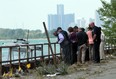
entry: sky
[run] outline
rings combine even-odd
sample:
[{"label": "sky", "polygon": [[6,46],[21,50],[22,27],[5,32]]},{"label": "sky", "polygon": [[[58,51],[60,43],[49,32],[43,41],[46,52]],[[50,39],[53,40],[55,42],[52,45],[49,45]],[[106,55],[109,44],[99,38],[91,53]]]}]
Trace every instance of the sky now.
[{"label": "sky", "polygon": [[[56,14],[57,10],[57,8],[56,10],[58,4],[63,4],[64,6],[64,12],[65,14],[74,13],[75,15],[75,22],[78,19],[83,18],[87,19],[96,17],[95,16],[95,12],[98,8],[102,7],[101,1],[99,0],[0,0],[0,28],[4,28],[17,29],[25,29],[34,30],[39,29],[43,31],[44,31],[43,22],[45,22],[47,27],[48,25],[48,21],[47,23],[48,16],[48,14]],[[106,0],[104,1],[110,2],[110,0]]]}]

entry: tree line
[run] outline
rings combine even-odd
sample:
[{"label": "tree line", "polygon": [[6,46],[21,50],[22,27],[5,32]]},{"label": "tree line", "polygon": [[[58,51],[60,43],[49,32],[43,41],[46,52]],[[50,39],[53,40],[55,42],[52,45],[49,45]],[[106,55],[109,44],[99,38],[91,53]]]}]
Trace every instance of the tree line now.
[{"label": "tree line", "polygon": [[[43,34],[42,31],[38,29],[39,30],[34,30],[20,29],[6,29],[0,28],[0,39],[23,39],[21,38],[26,39],[28,38],[29,39],[45,38],[46,38],[46,36],[45,31]],[[49,37],[52,38],[54,38],[53,32],[55,31],[53,30],[52,30],[47,33],[49,33]]]},{"label": "tree line", "polygon": [[[116,44],[116,4],[116,0],[111,0],[110,3],[107,2],[103,0],[101,0],[102,4],[102,7],[98,9],[98,12],[100,15],[101,20],[105,23],[102,25],[104,29],[103,30],[106,36],[109,40],[107,40],[111,43]],[[114,40],[115,42],[113,42]]]}]

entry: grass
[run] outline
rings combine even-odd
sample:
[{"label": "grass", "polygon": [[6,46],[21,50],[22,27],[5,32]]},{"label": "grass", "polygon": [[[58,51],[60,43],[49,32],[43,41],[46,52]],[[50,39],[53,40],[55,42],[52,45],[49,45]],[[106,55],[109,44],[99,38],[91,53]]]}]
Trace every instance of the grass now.
[{"label": "grass", "polygon": [[76,78],[79,79],[86,79],[83,77],[79,77],[81,78]]},{"label": "grass", "polygon": [[[38,67],[32,71],[31,70],[32,75],[34,75],[35,78],[32,78],[34,79],[38,78],[36,79],[43,79],[44,78],[43,75],[52,74],[54,74],[58,72],[60,75],[64,75],[68,74],[67,69],[68,69],[68,65],[67,65],[63,63],[58,64],[57,67],[57,69],[54,65],[50,64],[46,65],[45,63],[41,63],[41,66]],[[33,74],[33,73],[34,73],[35,74]]]},{"label": "grass", "polygon": [[[26,74],[24,79],[31,79],[31,78],[28,77],[32,77],[32,79],[39,79],[44,79],[44,75],[51,74],[55,74],[57,72],[61,75],[65,75],[73,73],[79,71],[86,71],[86,74],[91,75],[98,75],[104,71],[101,69],[90,72],[92,71],[88,70],[88,66],[90,65],[86,64],[74,64],[70,66],[62,62],[58,64],[57,65],[57,69],[53,64],[49,64],[47,66],[45,63],[41,63],[41,66],[34,68],[36,69],[30,70],[29,69],[29,73],[27,75]],[[13,78],[19,79],[18,78],[20,79],[22,76],[18,75],[19,74],[14,74]],[[109,61],[105,60],[101,60],[103,61],[100,63],[104,64],[102,63],[106,63]],[[79,77],[81,78],[76,78],[79,79],[86,79],[83,77]],[[5,79],[9,79],[7,78],[2,78]]]},{"label": "grass", "polygon": [[68,74],[68,67],[70,67],[66,64],[62,62],[62,63],[59,64],[58,67],[57,71],[62,75],[64,75]]},{"label": "grass", "polygon": [[[18,74],[13,74],[13,77],[12,78],[16,79],[14,78],[18,79],[22,79],[20,78],[27,79],[44,79],[44,75],[52,74],[59,73],[60,75],[64,75],[68,74],[67,70],[69,66],[68,65],[63,63],[57,64],[57,68],[52,64],[50,64],[46,65],[45,63],[41,63],[41,66],[34,68],[36,69],[30,70],[31,69],[27,70],[30,72],[26,73],[26,75]],[[5,77],[2,79],[10,79],[6,77]]]}]

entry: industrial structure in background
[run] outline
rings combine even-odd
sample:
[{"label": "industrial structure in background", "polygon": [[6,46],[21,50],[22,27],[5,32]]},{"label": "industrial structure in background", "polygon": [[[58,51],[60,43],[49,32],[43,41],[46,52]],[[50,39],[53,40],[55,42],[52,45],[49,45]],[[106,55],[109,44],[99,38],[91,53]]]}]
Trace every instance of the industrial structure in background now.
[{"label": "industrial structure in background", "polygon": [[64,14],[64,5],[63,4],[59,4],[58,6],[57,4],[57,14],[49,14],[48,17],[48,29],[49,31],[57,28],[57,27],[61,27],[65,30],[67,30],[67,27],[71,25],[70,24],[75,22],[75,17],[74,13],[72,14]]},{"label": "industrial structure in background", "polygon": [[85,17],[81,18],[77,18],[75,22],[75,14],[74,13],[70,14],[65,14],[64,11],[64,5],[62,4],[58,4],[57,7],[57,13],[55,14],[48,14],[48,29],[49,31],[57,28],[58,27],[62,27],[62,29],[67,30],[68,27],[71,26],[78,25],[76,26],[81,27],[85,28],[89,26],[87,25],[91,22],[95,22],[96,25],[100,27],[102,27],[103,22],[100,20],[100,16],[96,10],[95,13],[95,17],[93,18],[88,18],[88,22],[87,19],[83,18]]}]

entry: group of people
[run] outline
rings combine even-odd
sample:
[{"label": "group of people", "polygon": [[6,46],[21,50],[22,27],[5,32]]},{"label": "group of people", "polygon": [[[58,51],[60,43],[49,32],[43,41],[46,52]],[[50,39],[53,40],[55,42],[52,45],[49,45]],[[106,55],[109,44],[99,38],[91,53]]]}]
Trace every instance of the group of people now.
[{"label": "group of people", "polygon": [[[91,61],[95,63],[100,63],[100,49],[99,51],[101,41],[105,41],[101,39],[101,28],[96,26],[95,26],[94,22],[91,22],[88,27],[88,31],[86,33],[84,28],[78,28],[77,26],[71,27],[68,28],[67,31],[65,31],[60,27],[58,27],[56,31],[55,30],[54,34],[58,39],[58,43],[60,44],[62,51],[62,55],[63,61],[67,64],[81,63],[83,64],[87,61]],[[104,48],[103,50],[102,48],[102,54],[103,52]],[[68,30],[68,34],[67,32]],[[102,47],[103,49],[103,46]]]}]

